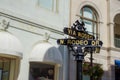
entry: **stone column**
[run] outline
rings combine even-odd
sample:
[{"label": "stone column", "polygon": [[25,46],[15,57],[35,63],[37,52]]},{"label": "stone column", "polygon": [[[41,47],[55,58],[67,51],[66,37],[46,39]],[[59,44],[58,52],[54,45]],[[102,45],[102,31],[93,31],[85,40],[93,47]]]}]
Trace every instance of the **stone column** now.
[{"label": "stone column", "polygon": [[112,47],[112,48],[116,47],[114,45],[114,23],[108,23],[108,27],[109,31],[108,36],[109,34],[108,38],[109,36],[109,42],[110,42],[108,47]]}]

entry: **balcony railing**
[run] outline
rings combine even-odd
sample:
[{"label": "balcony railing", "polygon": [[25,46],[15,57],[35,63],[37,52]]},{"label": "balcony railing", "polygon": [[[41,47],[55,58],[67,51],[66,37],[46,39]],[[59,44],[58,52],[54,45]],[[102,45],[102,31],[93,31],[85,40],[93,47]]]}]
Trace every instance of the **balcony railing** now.
[{"label": "balcony railing", "polygon": [[120,38],[114,38],[115,47],[116,47],[120,48]]}]

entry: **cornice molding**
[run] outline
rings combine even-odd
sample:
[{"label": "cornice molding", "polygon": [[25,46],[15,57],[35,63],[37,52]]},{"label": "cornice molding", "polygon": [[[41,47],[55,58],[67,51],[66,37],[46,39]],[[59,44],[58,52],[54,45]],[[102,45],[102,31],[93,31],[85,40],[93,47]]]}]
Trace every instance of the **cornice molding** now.
[{"label": "cornice molding", "polygon": [[114,25],[114,23],[112,22],[107,23],[108,27],[110,25]]},{"label": "cornice molding", "polygon": [[[108,47],[103,47],[100,49],[105,50],[109,52],[109,51],[113,51],[120,52],[120,48]],[[107,55],[107,60],[110,60],[111,58],[114,59],[120,59],[120,57],[118,56],[110,55],[114,53],[109,53],[108,57]]]},{"label": "cornice molding", "polygon": [[[10,15],[6,13],[0,12],[0,16],[2,16],[10,19],[15,21],[29,25],[37,28],[48,30],[55,33],[62,35],[64,35],[64,33],[63,32],[49,27],[50,26],[45,26],[34,22],[23,19],[12,15]],[[14,26],[14,28],[18,29],[23,30],[23,29],[18,28]],[[31,31],[24,30],[24,31],[31,32]],[[12,26],[12,25],[11,24],[11,26]]]},{"label": "cornice molding", "polygon": [[120,52],[120,48],[108,47],[103,47],[100,49],[110,51],[112,50],[115,51]]}]

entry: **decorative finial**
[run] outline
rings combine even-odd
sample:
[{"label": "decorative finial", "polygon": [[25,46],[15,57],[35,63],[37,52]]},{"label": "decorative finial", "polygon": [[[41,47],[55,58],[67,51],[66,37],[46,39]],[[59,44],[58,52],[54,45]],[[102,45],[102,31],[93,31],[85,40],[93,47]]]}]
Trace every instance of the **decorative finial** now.
[{"label": "decorative finial", "polygon": [[3,26],[4,30],[8,29],[9,25],[9,21],[8,23],[4,18],[2,22],[3,23],[2,28]]},{"label": "decorative finial", "polygon": [[72,28],[73,28],[79,31],[86,31],[85,25],[83,21],[81,22],[78,21],[80,20],[76,20],[75,23],[74,22]]},{"label": "decorative finial", "polygon": [[50,34],[51,32],[46,30],[42,30],[44,31],[43,38],[43,40],[48,42],[49,38],[50,38]]},{"label": "decorative finial", "polygon": [[1,30],[7,31],[6,30],[8,29],[9,25],[9,21],[7,21],[4,19],[3,19],[0,24],[1,26]]},{"label": "decorative finial", "polygon": [[46,33],[48,32],[45,32],[44,37],[44,41],[48,41],[50,37],[50,34]]}]

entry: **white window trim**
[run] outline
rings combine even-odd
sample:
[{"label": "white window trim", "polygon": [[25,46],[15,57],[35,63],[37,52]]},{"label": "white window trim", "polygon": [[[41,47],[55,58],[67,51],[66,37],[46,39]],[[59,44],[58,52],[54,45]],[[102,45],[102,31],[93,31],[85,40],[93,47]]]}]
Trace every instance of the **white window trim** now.
[{"label": "white window trim", "polygon": [[58,12],[58,0],[53,0],[52,3],[52,9],[51,10],[44,7],[40,6],[40,1],[38,0],[37,3],[40,8],[50,11],[54,12]]}]

